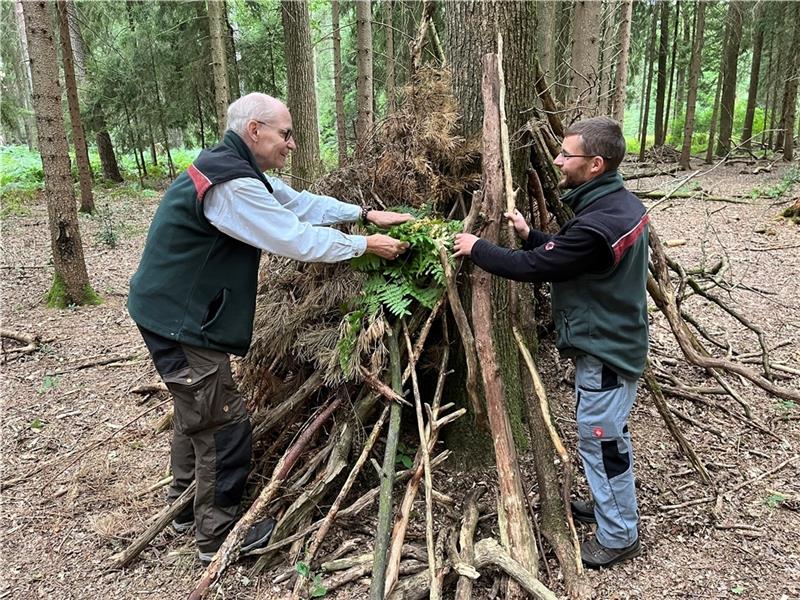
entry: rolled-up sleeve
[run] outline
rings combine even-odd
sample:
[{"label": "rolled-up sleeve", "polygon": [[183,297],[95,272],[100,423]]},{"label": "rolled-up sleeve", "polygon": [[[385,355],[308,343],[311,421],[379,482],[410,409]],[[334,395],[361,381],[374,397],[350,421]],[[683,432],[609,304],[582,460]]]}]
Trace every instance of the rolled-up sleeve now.
[{"label": "rolled-up sleeve", "polygon": [[[283,203],[256,179],[243,178],[230,181],[214,186],[204,197],[204,214],[211,224],[224,233],[238,240],[276,255],[307,262],[338,262],[362,255],[366,250],[366,237],[346,234],[333,228],[321,226],[313,221],[322,220],[326,217],[325,211],[317,212],[310,208],[300,209],[308,205],[314,205],[318,197],[297,199],[301,194],[282,184],[297,195]],[[334,201],[339,204],[354,207],[359,214],[359,207]],[[334,209],[326,214],[331,218],[335,213]],[[294,212],[295,207],[300,210],[300,216]],[[342,222],[347,219],[340,219],[331,222]],[[281,197],[286,199],[288,194]]]}]

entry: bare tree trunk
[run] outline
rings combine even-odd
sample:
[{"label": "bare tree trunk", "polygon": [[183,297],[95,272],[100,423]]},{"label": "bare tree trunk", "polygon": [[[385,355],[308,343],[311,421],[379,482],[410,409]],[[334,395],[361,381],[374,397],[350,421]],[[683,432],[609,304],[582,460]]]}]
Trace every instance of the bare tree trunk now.
[{"label": "bare tree trunk", "polygon": [[684,109],[683,105],[686,93],[685,88],[692,44],[692,31],[693,15],[696,11],[696,8],[690,16],[689,5],[685,5],[683,12],[683,27],[682,42],[678,52],[677,77],[674,107],[672,113],[672,117],[673,121],[677,119]]},{"label": "bare tree trunk", "polygon": [[342,81],[343,72],[342,68],[341,51],[340,18],[340,4],[339,0],[332,0],[331,4],[332,14],[333,46],[333,60],[336,120],[337,128],[338,156],[339,166],[342,167],[347,162],[347,153],[346,120],[344,106],[344,97]]},{"label": "bare tree trunk", "polygon": [[708,144],[706,154],[706,163],[709,164],[712,162],[713,158],[714,141],[716,133],[718,119],[720,100],[720,94],[722,86],[722,82],[724,77],[724,72],[717,75],[716,89],[714,103],[712,111],[712,117],[709,128],[708,137]]},{"label": "bare tree trunk", "polygon": [[227,58],[229,81],[229,98],[231,102],[240,97],[240,82],[235,41],[234,30],[229,20],[226,0],[222,0],[223,8],[222,13],[225,20],[226,44]]},{"label": "bare tree trunk", "polygon": [[122,182],[123,179],[120,173],[113,146],[110,136],[108,132],[102,107],[99,102],[92,107],[92,127],[94,131],[104,178],[116,182]]},{"label": "bare tree trunk", "polygon": [[555,26],[557,33],[554,47],[556,51],[554,58],[554,74],[553,81],[556,85],[556,97],[562,105],[566,104],[570,94],[571,71],[570,66],[572,42],[572,25],[574,18],[573,2],[557,2]]},{"label": "bare tree trunk", "polygon": [[646,61],[647,70],[644,99],[644,107],[641,114],[641,124],[639,160],[640,162],[644,161],[646,146],[649,116],[650,99],[652,86],[653,64],[653,57],[656,35],[656,28],[658,20],[658,12],[653,5],[650,31]]},{"label": "bare tree trunk", "polygon": [[695,113],[702,52],[704,40],[705,12],[705,3],[699,0],[696,5],[694,32],[694,38],[692,49],[684,127],[682,152],[680,158],[680,166],[688,171],[691,167],[690,162]]},{"label": "bare tree trunk", "polygon": [[200,140],[200,147],[205,149],[205,130],[202,106],[201,97],[196,82],[194,88],[196,101]]},{"label": "bare tree trunk", "polygon": [[554,64],[555,54],[554,50],[556,39],[554,31],[557,2],[553,0],[544,0],[536,3],[536,14],[538,26],[537,35],[540,41],[539,46],[539,56],[542,73],[547,81],[552,82],[555,80]]},{"label": "bare tree trunk", "polygon": [[22,0],[16,0],[15,7],[15,16],[19,34],[19,42],[20,50],[23,66],[23,91],[22,95],[23,103],[26,113],[23,117],[26,136],[26,140],[29,150],[34,151],[36,140],[35,118],[33,114],[31,101],[32,95],[31,72],[27,38],[26,37],[25,19],[23,11]]},{"label": "bare tree trunk", "polygon": [[658,59],[658,70],[656,90],[655,117],[655,135],[654,146],[658,147],[663,145],[665,140],[664,121],[664,104],[666,88],[667,72],[668,44],[670,7],[669,0],[661,0],[660,5],[660,29]]},{"label": "bare tree trunk", "polygon": [[666,106],[664,114],[663,134],[665,143],[669,135],[669,118],[670,116],[674,78],[676,68],[677,46],[678,48],[677,40],[679,27],[680,3],[676,3],[675,10],[675,17],[673,31],[672,51],[671,56],[669,81],[666,99]]},{"label": "bare tree trunk", "polygon": [[744,148],[751,149],[751,144],[752,133],[757,97],[764,33],[764,29],[762,21],[764,13],[764,4],[757,4],[754,10],[753,21],[753,49],[747,105],[746,109],[741,141]]},{"label": "bare tree trunk", "polygon": [[208,0],[207,5],[211,45],[211,53],[214,78],[215,100],[215,110],[217,119],[219,139],[223,138],[226,128],[226,118],[227,108],[230,101],[230,95],[228,87],[228,77],[225,32],[225,16],[223,12],[226,4],[221,0]]},{"label": "bare tree trunk", "polygon": [[742,17],[743,3],[739,0],[731,0],[728,9],[726,28],[726,38],[724,54],[725,65],[720,108],[719,135],[716,152],[717,156],[723,156],[732,150],[731,140],[733,125],[739,50],[742,33]]},{"label": "bare tree trunk", "polygon": [[767,46],[767,63],[766,70],[763,76],[765,85],[761,88],[766,90],[764,97],[764,126],[761,133],[760,142],[766,154],[766,148],[769,125],[771,102],[774,91],[772,83],[773,59],[774,54],[775,40],[777,36],[774,31],[770,31]]},{"label": "bare tree trunk", "polygon": [[79,24],[76,6],[73,2],[67,2],[67,18],[69,26],[69,33],[72,49],[74,68],[75,74],[77,81],[82,83],[86,79],[85,64],[85,47]]},{"label": "bare tree trunk", "polygon": [[94,213],[94,203],[92,191],[92,176],[83,124],[81,120],[80,110],[70,37],[66,1],[60,0],[57,3],[57,8],[65,86],[71,122],[79,179],[80,195],[80,211],[86,213]]},{"label": "bare tree trunk", "polygon": [[573,41],[572,54],[572,76],[568,104],[573,105],[568,122],[572,122],[586,116],[595,116],[600,83],[597,68],[599,60],[599,48],[601,40],[598,34],[598,25],[600,21],[602,7],[602,3],[586,0],[578,0],[574,7],[572,37]]},{"label": "bare tree trunk", "polygon": [[373,112],[373,61],[371,21],[372,17],[371,0],[356,0],[357,56],[357,107],[356,130],[357,153],[369,153],[371,145],[370,140],[372,133],[374,117]]},{"label": "bare tree trunk", "polygon": [[620,51],[616,68],[613,103],[613,115],[614,119],[622,123],[624,119],[624,114],[627,95],[626,91],[628,72],[628,63],[630,52],[631,24],[632,20],[633,0],[623,0],[622,13],[622,21],[620,25]]},{"label": "bare tree trunk", "polygon": [[395,86],[395,62],[394,39],[393,14],[394,10],[394,0],[384,0],[386,48],[386,90],[388,113],[390,114],[394,113],[396,109]]},{"label": "bare tree trunk", "polygon": [[61,91],[59,87],[57,64],[52,58],[56,56],[50,11],[52,2],[33,1],[23,3],[25,30],[30,58],[33,99],[39,134],[39,145],[43,167],[53,261],[55,271],[53,285],[48,295],[48,305],[65,307],[70,304],[83,304],[96,301],[96,297],[90,285],[84,259],[71,176],[65,128],[61,108]]},{"label": "bare tree trunk", "polygon": [[793,35],[792,47],[794,51],[792,59],[792,65],[786,83],[786,100],[785,104],[786,108],[783,117],[784,142],[783,149],[783,157],[785,161],[791,161],[793,157],[793,143],[796,111],[797,105],[798,80],[800,77],[800,59],[797,52],[800,47],[800,4],[794,4]]},{"label": "bare tree trunk", "polygon": [[305,190],[319,175],[322,169],[319,146],[319,133],[314,65],[308,7],[307,0],[282,0],[281,11],[284,33],[284,42],[287,70],[287,103],[292,114],[297,148],[293,153],[291,169],[294,187]]}]

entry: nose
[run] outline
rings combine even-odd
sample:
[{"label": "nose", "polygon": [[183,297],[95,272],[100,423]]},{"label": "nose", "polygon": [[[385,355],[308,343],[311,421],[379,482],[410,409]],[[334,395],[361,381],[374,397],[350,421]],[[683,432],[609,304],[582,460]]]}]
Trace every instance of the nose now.
[{"label": "nose", "polygon": [[294,137],[292,137],[288,140],[287,145],[290,151],[294,151],[296,149],[296,145]]},{"label": "nose", "polygon": [[564,162],[563,156],[560,152],[556,157],[554,161],[555,166],[559,167],[563,166]]}]

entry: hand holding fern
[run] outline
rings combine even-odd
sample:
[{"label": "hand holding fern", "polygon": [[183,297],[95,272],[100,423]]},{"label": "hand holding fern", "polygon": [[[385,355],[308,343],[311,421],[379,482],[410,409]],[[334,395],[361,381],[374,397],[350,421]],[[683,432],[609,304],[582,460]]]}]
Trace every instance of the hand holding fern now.
[{"label": "hand holding fern", "polygon": [[[394,260],[409,247],[409,242],[401,241],[384,234],[372,234],[367,237],[367,247],[366,252],[374,254],[388,260]],[[370,215],[374,212],[379,211],[371,211]]]}]

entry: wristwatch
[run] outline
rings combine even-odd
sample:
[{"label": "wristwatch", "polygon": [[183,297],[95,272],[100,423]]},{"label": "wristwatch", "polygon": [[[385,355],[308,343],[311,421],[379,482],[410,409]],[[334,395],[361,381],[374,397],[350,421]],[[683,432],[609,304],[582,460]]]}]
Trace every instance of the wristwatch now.
[{"label": "wristwatch", "polygon": [[361,214],[360,218],[362,222],[367,223],[367,217],[369,212],[373,210],[374,209],[370,206],[363,206],[361,210]]}]

